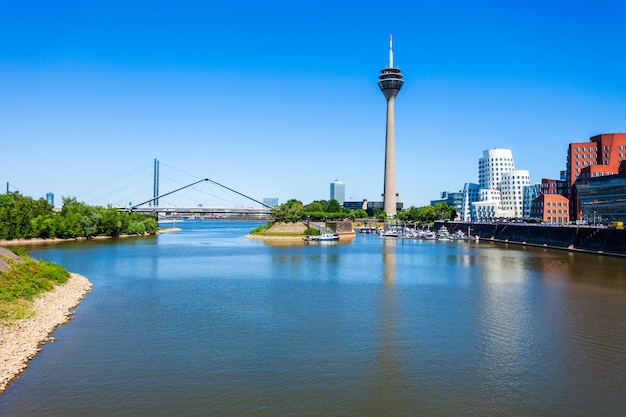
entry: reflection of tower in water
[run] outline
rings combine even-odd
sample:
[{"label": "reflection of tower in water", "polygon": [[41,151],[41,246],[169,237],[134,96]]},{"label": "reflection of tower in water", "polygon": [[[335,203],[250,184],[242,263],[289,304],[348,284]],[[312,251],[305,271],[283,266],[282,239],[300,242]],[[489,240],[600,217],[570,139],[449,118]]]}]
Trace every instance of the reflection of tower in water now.
[{"label": "reflection of tower in water", "polygon": [[394,284],[395,280],[395,253],[396,239],[383,239],[383,256],[384,278],[384,284]]},{"label": "reflection of tower in water", "polygon": [[[402,406],[407,402],[402,398],[405,390],[398,383],[402,378],[402,370],[400,358],[402,354],[402,341],[400,325],[402,308],[399,304],[398,289],[395,285],[396,262],[395,253],[397,241],[393,239],[384,239],[382,242],[383,274],[384,283],[380,287],[380,295],[379,304],[376,309],[378,326],[376,334],[377,347],[376,360],[373,364],[374,385],[366,405],[367,411],[373,415],[389,415],[390,409],[396,411],[395,415],[402,415]],[[390,405],[390,399],[394,398],[394,402]],[[396,410],[396,406],[401,408]]]}]

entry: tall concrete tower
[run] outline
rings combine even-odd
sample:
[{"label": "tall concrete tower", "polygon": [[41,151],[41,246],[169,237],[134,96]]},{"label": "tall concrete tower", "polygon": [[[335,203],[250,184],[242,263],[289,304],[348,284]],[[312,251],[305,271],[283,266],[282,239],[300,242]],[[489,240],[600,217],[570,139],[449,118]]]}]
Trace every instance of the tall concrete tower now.
[{"label": "tall concrete tower", "polygon": [[394,106],[395,98],[400,90],[404,83],[400,69],[393,66],[392,36],[390,34],[389,43],[389,58],[388,67],[381,70],[381,74],[379,78],[378,84],[387,101],[386,137],[385,158],[384,192],[383,199],[383,207],[388,216],[396,216],[396,186],[395,163],[395,145]]}]

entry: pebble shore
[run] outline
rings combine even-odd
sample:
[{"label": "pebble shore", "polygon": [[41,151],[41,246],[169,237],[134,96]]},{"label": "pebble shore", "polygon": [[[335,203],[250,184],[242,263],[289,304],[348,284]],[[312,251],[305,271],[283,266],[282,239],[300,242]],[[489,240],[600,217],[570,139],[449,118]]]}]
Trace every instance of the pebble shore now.
[{"label": "pebble shore", "polygon": [[90,290],[93,286],[85,277],[72,273],[64,284],[57,286],[52,290],[41,295],[34,300],[32,308],[36,312],[33,317],[20,320],[8,326],[0,326],[0,393],[4,391],[10,383],[14,379],[27,367],[28,362],[41,350],[40,344],[55,341],[50,335],[59,325],[69,322],[74,312],[73,310]]}]

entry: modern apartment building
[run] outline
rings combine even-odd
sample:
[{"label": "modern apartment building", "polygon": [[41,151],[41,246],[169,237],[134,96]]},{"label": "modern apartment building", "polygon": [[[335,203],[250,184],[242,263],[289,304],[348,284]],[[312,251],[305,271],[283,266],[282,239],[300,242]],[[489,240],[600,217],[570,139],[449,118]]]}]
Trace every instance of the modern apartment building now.
[{"label": "modern apartment building", "polygon": [[621,162],[619,169],[617,174],[599,176],[591,177],[588,168],[582,169],[579,180],[576,183],[576,191],[583,219],[590,223],[617,221],[626,221],[626,160]]},{"label": "modern apartment building", "polygon": [[534,216],[531,213],[532,202],[537,198],[542,195],[542,184],[534,184],[527,187],[524,191],[523,214],[523,218],[530,218]]},{"label": "modern apartment building", "polygon": [[460,221],[472,221],[472,204],[480,201],[479,192],[480,189],[479,184],[473,183],[465,183],[462,193],[463,195],[462,199],[461,208],[458,212],[460,217]]}]

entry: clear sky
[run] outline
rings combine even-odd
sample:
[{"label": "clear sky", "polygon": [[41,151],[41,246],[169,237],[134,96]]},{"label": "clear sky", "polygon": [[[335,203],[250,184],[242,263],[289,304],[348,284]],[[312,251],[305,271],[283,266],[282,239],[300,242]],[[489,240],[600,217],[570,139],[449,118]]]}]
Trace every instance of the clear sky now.
[{"label": "clear sky", "polygon": [[[292,197],[305,202],[329,198],[329,183],[337,178],[346,184],[346,199],[382,199],[386,102],[376,83],[381,68],[387,65],[389,33],[394,33],[394,64],[401,68],[406,82],[396,101],[397,188],[406,206],[426,205],[442,191],[459,191],[465,182],[478,182],[477,166],[485,148],[512,148],[517,169],[529,169],[532,183],[555,177],[565,168],[567,143],[588,140],[592,135],[626,131],[626,2],[620,0],[584,2],[542,1],[358,1],[120,1],[0,2],[0,192],[9,189],[37,198],[54,191],[57,204],[64,195],[95,205],[138,203],[152,196],[152,161],[161,161],[161,194],[205,176],[255,198],[278,197],[281,203]],[[229,206],[254,204],[205,182],[161,203]]]}]

